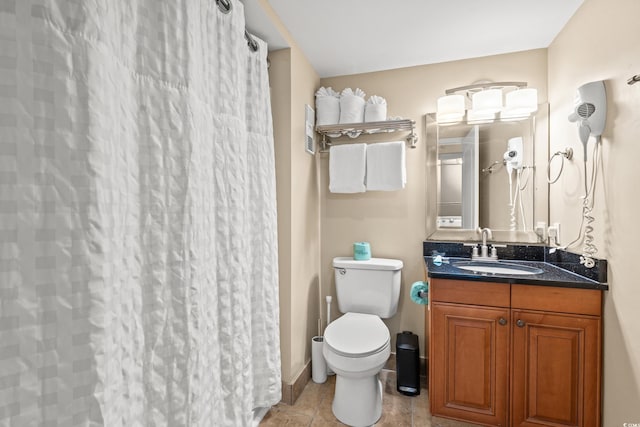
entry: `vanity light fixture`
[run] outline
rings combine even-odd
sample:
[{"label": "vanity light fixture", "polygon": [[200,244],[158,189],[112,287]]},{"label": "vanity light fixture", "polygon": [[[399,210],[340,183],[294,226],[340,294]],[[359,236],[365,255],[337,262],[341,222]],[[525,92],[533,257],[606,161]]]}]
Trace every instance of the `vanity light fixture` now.
[{"label": "vanity light fixture", "polygon": [[[482,123],[489,123],[497,119],[505,121],[522,120],[530,116],[538,107],[537,90],[533,88],[527,88],[527,82],[487,82],[453,88],[445,90],[445,96],[438,98],[437,107],[437,120],[439,124],[452,124],[462,121],[465,115],[466,99],[471,99],[471,109],[466,111],[467,123],[477,124]],[[505,100],[503,105],[503,93]],[[466,96],[461,95],[462,91]]]},{"label": "vanity light fixture", "polygon": [[453,123],[461,121],[465,114],[465,100],[463,95],[458,95],[454,94],[452,95],[448,95],[438,98],[437,103],[437,119],[439,123]]},{"label": "vanity light fixture", "polygon": [[505,111],[508,111],[510,115],[528,115],[533,112],[537,111],[538,103],[537,90],[532,88],[523,88],[511,91],[506,94]]},{"label": "vanity light fixture", "polygon": [[503,106],[502,99],[502,89],[498,88],[491,88],[489,89],[481,90],[472,94],[472,108],[476,113],[481,114],[496,113],[502,110]]}]

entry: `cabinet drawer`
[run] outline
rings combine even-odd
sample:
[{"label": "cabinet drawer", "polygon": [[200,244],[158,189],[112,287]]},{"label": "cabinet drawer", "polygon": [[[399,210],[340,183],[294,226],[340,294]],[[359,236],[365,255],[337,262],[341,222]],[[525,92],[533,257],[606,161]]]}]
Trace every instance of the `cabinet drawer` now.
[{"label": "cabinet drawer", "polygon": [[522,285],[513,285],[511,291],[512,308],[516,308],[565,313],[582,314],[600,316],[602,311],[602,292],[598,290],[567,288],[548,286]]},{"label": "cabinet drawer", "polygon": [[431,301],[489,306],[500,307],[510,307],[510,285],[506,283],[478,282],[441,279],[431,279],[429,292]]}]

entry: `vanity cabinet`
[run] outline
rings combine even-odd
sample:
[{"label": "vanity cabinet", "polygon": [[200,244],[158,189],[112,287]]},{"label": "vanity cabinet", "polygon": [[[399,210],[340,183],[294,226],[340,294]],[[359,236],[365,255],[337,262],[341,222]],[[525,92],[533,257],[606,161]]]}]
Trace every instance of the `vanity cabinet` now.
[{"label": "vanity cabinet", "polygon": [[508,385],[509,329],[507,325],[510,310],[504,309],[440,303],[432,303],[432,317],[433,333],[431,343],[433,350],[430,362],[431,373],[430,398],[433,415],[441,415],[489,425],[506,425]]},{"label": "vanity cabinet", "polygon": [[593,427],[600,426],[601,366],[601,337],[602,291],[595,290],[524,285],[512,285],[511,331],[511,402],[510,409],[512,426],[578,426]]},{"label": "vanity cabinet", "polygon": [[438,279],[430,279],[430,310],[429,385],[431,414],[491,426],[574,426],[595,427],[600,425],[601,339],[601,291],[596,290]]}]

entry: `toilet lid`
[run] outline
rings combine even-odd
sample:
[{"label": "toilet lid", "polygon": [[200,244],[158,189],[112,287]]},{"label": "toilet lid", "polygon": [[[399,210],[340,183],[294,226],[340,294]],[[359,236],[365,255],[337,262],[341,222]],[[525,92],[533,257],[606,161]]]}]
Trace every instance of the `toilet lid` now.
[{"label": "toilet lid", "polygon": [[328,325],[325,331],[324,339],[326,344],[337,354],[348,357],[365,357],[378,352],[388,344],[390,339],[390,335],[386,326],[378,316],[366,314],[354,313],[346,313],[346,314]]}]

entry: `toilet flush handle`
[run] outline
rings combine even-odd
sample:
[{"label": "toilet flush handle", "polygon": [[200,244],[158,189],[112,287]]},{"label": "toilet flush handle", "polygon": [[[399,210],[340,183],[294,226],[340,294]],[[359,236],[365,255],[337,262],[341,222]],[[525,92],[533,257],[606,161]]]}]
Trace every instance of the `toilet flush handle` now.
[{"label": "toilet flush handle", "polygon": [[341,275],[345,275],[346,273],[346,269],[342,268],[339,268],[338,270]]}]

